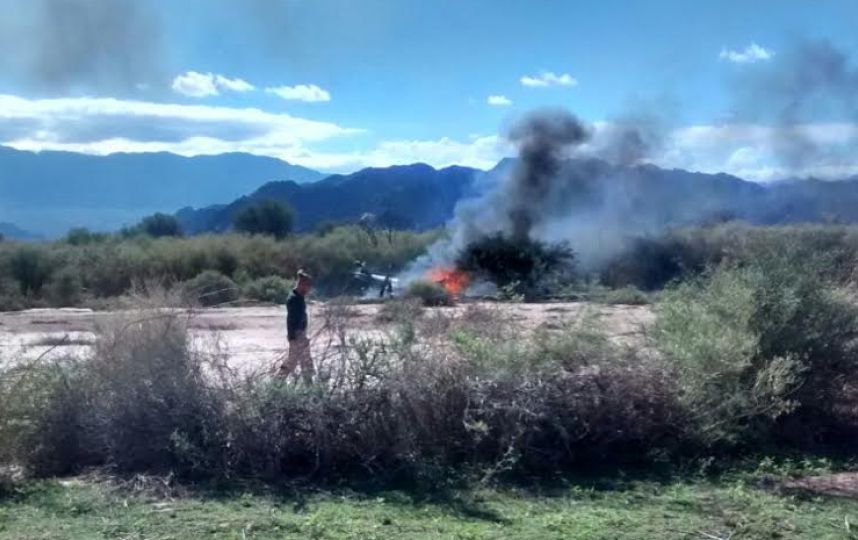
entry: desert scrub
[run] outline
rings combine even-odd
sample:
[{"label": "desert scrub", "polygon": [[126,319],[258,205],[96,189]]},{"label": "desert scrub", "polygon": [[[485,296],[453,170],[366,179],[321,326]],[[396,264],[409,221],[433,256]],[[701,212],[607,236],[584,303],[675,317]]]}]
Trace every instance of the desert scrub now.
[{"label": "desert scrub", "polygon": [[695,420],[698,435],[707,443],[744,444],[768,440],[773,436],[797,437],[807,444],[820,441],[833,433],[853,428],[837,423],[849,421],[836,414],[850,394],[849,376],[858,365],[858,310],[840,294],[822,281],[812,264],[802,264],[773,255],[748,266],[720,265],[703,276],[667,290],[657,308],[656,340],[660,349],[678,368],[684,401]]},{"label": "desert scrub", "polygon": [[217,395],[210,375],[216,366],[204,367],[210,359],[194,351],[189,342],[185,320],[168,311],[148,311],[113,320],[100,332],[90,355],[82,358],[71,357],[58,361],[30,363],[13,366],[4,373],[0,387],[4,405],[0,413],[0,453],[10,462],[24,465],[34,475],[68,474],[90,465],[109,465],[123,472],[172,471],[184,476],[210,475],[221,469],[218,461],[222,415],[223,395]]},{"label": "desert scrub", "polygon": [[381,304],[376,315],[376,320],[382,323],[390,323],[411,321],[415,321],[423,315],[424,309],[424,301],[420,298],[396,298],[386,300]]},{"label": "desert scrub", "polygon": [[136,283],[152,280],[167,284],[184,283],[211,269],[241,283],[271,276],[291,280],[300,267],[314,275],[318,294],[329,296],[341,294],[353,278],[354,261],[361,258],[369,267],[388,269],[395,273],[425,251],[426,247],[439,237],[440,231],[423,232],[393,231],[382,241],[374,241],[359,226],[338,226],[323,236],[308,234],[292,235],[279,241],[271,237],[229,234],[182,237],[167,236],[155,238],[145,235],[129,237],[76,231],[64,240],[31,244],[0,242],[0,284],[15,292],[8,305],[15,307],[21,302],[24,307],[45,305],[47,296],[55,297],[48,287],[55,273],[65,271],[76,277],[85,293],[82,298],[66,297],[79,303],[129,294]]},{"label": "desert scrub", "polygon": [[285,478],[341,479],[368,476],[380,481],[406,481],[434,485],[454,475],[475,472],[482,478],[527,474],[550,474],[592,461],[638,462],[670,450],[669,433],[676,416],[667,378],[659,365],[637,360],[632,352],[614,348],[604,339],[569,334],[555,340],[546,334],[535,341],[515,332],[481,332],[482,325],[494,325],[493,318],[471,315],[470,322],[451,317],[441,332],[454,336],[455,345],[444,345],[443,337],[428,343],[412,325],[402,324],[391,335],[362,337],[347,334],[349,312],[335,307],[326,313],[327,324],[345,329],[326,355],[318,356],[319,382],[306,386],[256,374],[235,374],[219,363],[218,357],[196,351],[188,336],[187,319],[171,311],[145,310],[103,325],[89,355],[64,361],[29,364],[3,379],[0,414],[0,453],[5,461],[20,464],[33,475],[65,474],[91,466],[108,466],[118,473],[169,472],[184,478],[259,478],[274,481]]},{"label": "desert scrub", "polygon": [[277,276],[268,276],[247,282],[242,288],[242,292],[243,296],[249,299],[264,302],[281,304],[285,302],[292,288],[292,282],[281,277]]},{"label": "desert scrub", "polygon": [[709,268],[724,263],[752,265],[761,257],[776,255],[789,266],[794,263],[805,267],[811,260],[820,277],[831,282],[844,285],[854,282],[856,278],[855,270],[858,266],[858,226],[811,224],[775,226],[755,226],[739,223],[727,223],[715,226],[681,228],[668,231],[658,236],[642,237],[633,241],[621,252],[597,270],[602,284],[612,288],[633,285],[645,291],[659,290],[671,282],[689,279],[699,275]]}]

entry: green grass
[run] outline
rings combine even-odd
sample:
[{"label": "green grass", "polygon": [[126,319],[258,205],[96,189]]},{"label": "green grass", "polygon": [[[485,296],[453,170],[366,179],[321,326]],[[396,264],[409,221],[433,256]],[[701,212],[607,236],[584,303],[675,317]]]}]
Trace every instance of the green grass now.
[{"label": "green grass", "polygon": [[858,501],[785,496],[757,488],[742,480],[716,482],[632,483],[618,489],[571,486],[549,496],[512,490],[487,490],[471,492],[437,502],[416,501],[408,495],[394,491],[370,495],[347,492],[283,496],[255,493],[192,495],[171,500],[135,495],[83,482],[34,482],[0,503],[0,539],[160,539],[212,538],[235,539],[484,539],[616,539],[729,538],[733,539],[812,538],[816,540],[858,537],[858,512]]}]

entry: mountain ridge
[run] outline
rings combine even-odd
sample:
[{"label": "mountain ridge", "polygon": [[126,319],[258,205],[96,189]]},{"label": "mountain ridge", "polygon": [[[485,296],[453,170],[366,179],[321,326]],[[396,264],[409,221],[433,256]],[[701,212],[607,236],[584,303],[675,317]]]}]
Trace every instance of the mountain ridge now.
[{"label": "mountain ridge", "polygon": [[458,200],[467,194],[474,178],[485,173],[477,169],[458,166],[435,169],[425,163],[379,168],[367,168],[348,175],[336,174],[317,182],[302,184],[287,181],[267,183],[248,195],[228,203],[197,209],[190,207],[183,208],[176,214],[186,233],[223,232],[230,229],[234,214],[255,201],[270,199],[288,203],[295,213],[297,231],[306,232],[326,222],[355,221],[365,214],[374,214],[385,224],[418,229],[427,229],[443,225]]},{"label": "mountain ridge", "polygon": [[[597,159],[569,160],[561,174],[575,178],[577,183],[561,190],[558,195],[569,199],[545,211],[586,213],[598,208],[617,220],[632,220],[644,234],[668,227],[737,219],[756,224],[776,224],[806,221],[858,223],[858,179],[851,178],[841,181],[804,180],[759,184],[725,173],[692,172],[681,169],[663,169],[654,165],[617,166]],[[488,172],[455,166],[437,170],[425,164],[402,165],[385,168],[369,168],[346,175],[334,175],[314,183],[275,182],[266,184],[249,194],[229,203],[197,209],[186,207],[176,214],[188,234],[228,231],[235,212],[255,201],[271,199],[289,204],[296,212],[296,229],[304,233],[326,222],[355,222],[365,213],[375,214],[399,225],[419,229],[441,226],[451,220],[458,201],[490,191],[515,164],[515,159],[504,159]]]},{"label": "mountain ridge", "polygon": [[40,239],[39,236],[28,231],[24,230],[12,223],[4,222],[0,222],[0,235],[5,240],[31,241]]},{"label": "mountain ridge", "polygon": [[155,211],[170,211],[188,205],[209,205],[240,197],[264,183],[274,180],[318,181],[327,175],[274,158],[243,153],[233,153],[187,157],[166,152],[146,153],[119,153],[102,156],[56,151],[31,152],[0,146],[0,217],[25,229],[51,236],[62,235],[69,227],[81,226],[103,230],[117,229]]}]

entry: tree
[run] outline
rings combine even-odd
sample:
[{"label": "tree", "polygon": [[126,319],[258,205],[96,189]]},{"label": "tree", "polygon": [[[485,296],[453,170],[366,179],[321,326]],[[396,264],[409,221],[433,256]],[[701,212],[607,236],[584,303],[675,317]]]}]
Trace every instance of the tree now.
[{"label": "tree", "polygon": [[238,231],[250,234],[257,234],[270,235],[280,239],[292,232],[294,217],[292,210],[285,204],[273,200],[267,199],[252,204],[244,208],[235,214],[233,221],[234,228]]},{"label": "tree", "polygon": [[178,236],[182,236],[181,227],[176,217],[174,216],[162,213],[156,213],[143,219],[138,226],[139,230],[143,233],[153,237]]},{"label": "tree", "polygon": [[70,244],[78,246],[106,240],[108,238],[108,234],[104,233],[93,232],[86,228],[82,227],[77,227],[69,230],[66,236],[65,241]]}]

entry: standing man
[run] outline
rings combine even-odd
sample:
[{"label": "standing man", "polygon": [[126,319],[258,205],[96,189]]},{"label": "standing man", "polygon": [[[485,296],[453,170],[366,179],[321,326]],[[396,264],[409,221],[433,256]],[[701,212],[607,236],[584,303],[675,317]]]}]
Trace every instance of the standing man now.
[{"label": "standing man", "polygon": [[301,374],[304,382],[308,384],[312,382],[314,371],[310,348],[310,342],[307,336],[308,319],[305,298],[312,288],[312,281],[310,276],[302,270],[298,270],[296,285],[286,301],[287,313],[287,334],[289,346],[288,357],[285,363],[281,366],[280,375],[285,378],[292,374],[300,363]]}]

